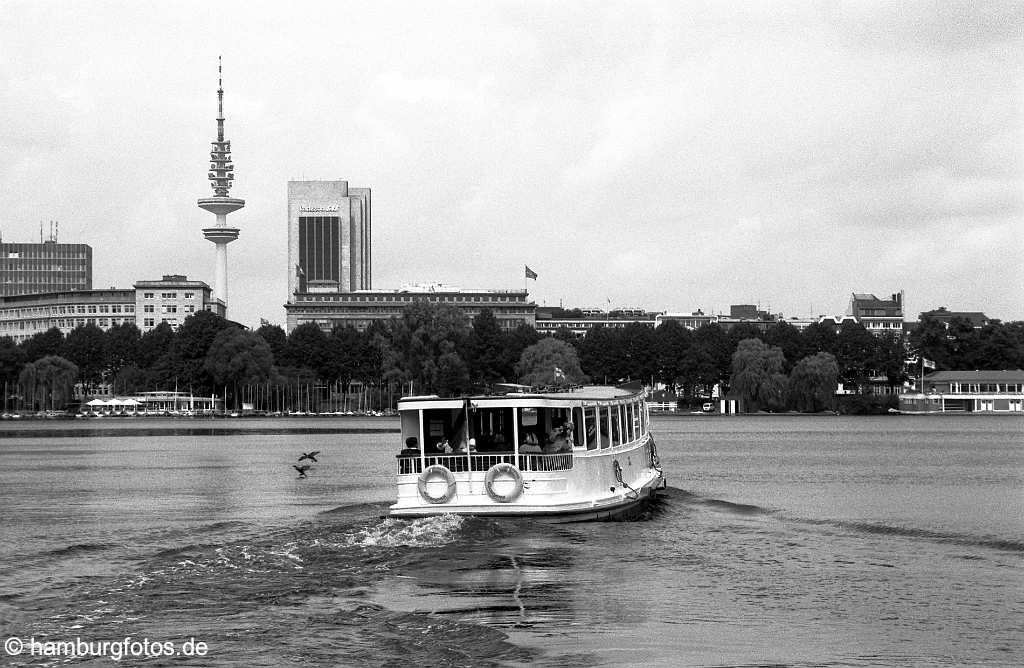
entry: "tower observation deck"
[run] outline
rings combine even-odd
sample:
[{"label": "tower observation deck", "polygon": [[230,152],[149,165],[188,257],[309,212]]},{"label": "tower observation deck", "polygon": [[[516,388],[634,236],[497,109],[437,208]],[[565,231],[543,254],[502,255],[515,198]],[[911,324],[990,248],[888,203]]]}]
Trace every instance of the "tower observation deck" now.
[{"label": "tower observation deck", "polygon": [[244,207],[245,203],[243,199],[229,197],[229,193],[234,177],[234,166],[231,161],[231,142],[224,137],[224,124],[222,74],[222,66],[219,58],[218,67],[218,100],[217,139],[211,143],[210,162],[208,177],[214,192],[214,197],[198,199],[197,206],[216,215],[215,226],[203,229],[204,238],[216,245],[213,297],[224,302],[226,308],[228,296],[227,273],[227,244],[237,239],[239,235],[239,228],[228,227],[226,218],[228,214]]}]

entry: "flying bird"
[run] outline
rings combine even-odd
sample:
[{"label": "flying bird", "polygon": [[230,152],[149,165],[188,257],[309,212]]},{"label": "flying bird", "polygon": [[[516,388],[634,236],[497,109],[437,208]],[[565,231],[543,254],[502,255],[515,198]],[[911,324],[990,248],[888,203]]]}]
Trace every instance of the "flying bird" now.
[{"label": "flying bird", "polygon": [[317,462],[316,456],[321,452],[319,451],[314,451],[310,453],[303,453],[298,459],[299,462],[308,459],[313,462]]},{"label": "flying bird", "polygon": [[299,472],[299,479],[306,478],[306,471],[312,467],[309,465],[303,465],[301,466],[293,465],[293,468]]}]

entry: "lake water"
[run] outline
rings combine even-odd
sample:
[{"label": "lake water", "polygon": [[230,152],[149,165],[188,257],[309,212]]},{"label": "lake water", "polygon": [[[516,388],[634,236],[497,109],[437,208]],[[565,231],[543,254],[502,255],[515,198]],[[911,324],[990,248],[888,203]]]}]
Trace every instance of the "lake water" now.
[{"label": "lake water", "polygon": [[[205,657],[125,656],[120,665],[275,666],[509,666],[1023,665],[1024,654],[1024,419],[1009,417],[682,417],[656,417],[653,425],[670,487],[648,521],[563,525],[444,517],[401,521],[381,518],[393,496],[397,419],[175,421],[113,420],[0,424],[0,639],[23,642],[23,654],[0,653],[0,665],[67,665],[65,657],[37,656],[58,641],[89,643],[71,665],[113,666],[101,642],[173,642],[150,655],[205,649]],[[301,452],[322,451],[306,480],[290,468]]]}]

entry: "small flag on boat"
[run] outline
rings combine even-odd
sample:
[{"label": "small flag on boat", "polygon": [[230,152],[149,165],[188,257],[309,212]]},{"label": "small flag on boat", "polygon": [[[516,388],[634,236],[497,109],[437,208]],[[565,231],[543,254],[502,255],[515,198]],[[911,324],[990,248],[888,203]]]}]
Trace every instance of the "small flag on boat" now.
[{"label": "small flag on boat", "polygon": [[525,265],[525,278],[530,279],[537,280],[538,274],[529,268],[529,267]]}]

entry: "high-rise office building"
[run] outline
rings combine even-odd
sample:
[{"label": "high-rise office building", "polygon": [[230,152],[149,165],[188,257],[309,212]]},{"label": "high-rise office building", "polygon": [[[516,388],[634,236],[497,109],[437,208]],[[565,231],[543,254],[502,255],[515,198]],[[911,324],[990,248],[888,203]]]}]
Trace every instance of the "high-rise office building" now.
[{"label": "high-rise office building", "polygon": [[53,238],[41,243],[0,243],[0,296],[6,296],[74,290],[90,290],[92,286],[92,248],[85,244],[61,244]]},{"label": "high-rise office building", "polygon": [[343,293],[371,289],[371,193],[369,188],[350,188],[347,181],[289,181],[288,186],[288,237],[289,275],[288,286],[289,302],[293,302],[297,293]]}]

